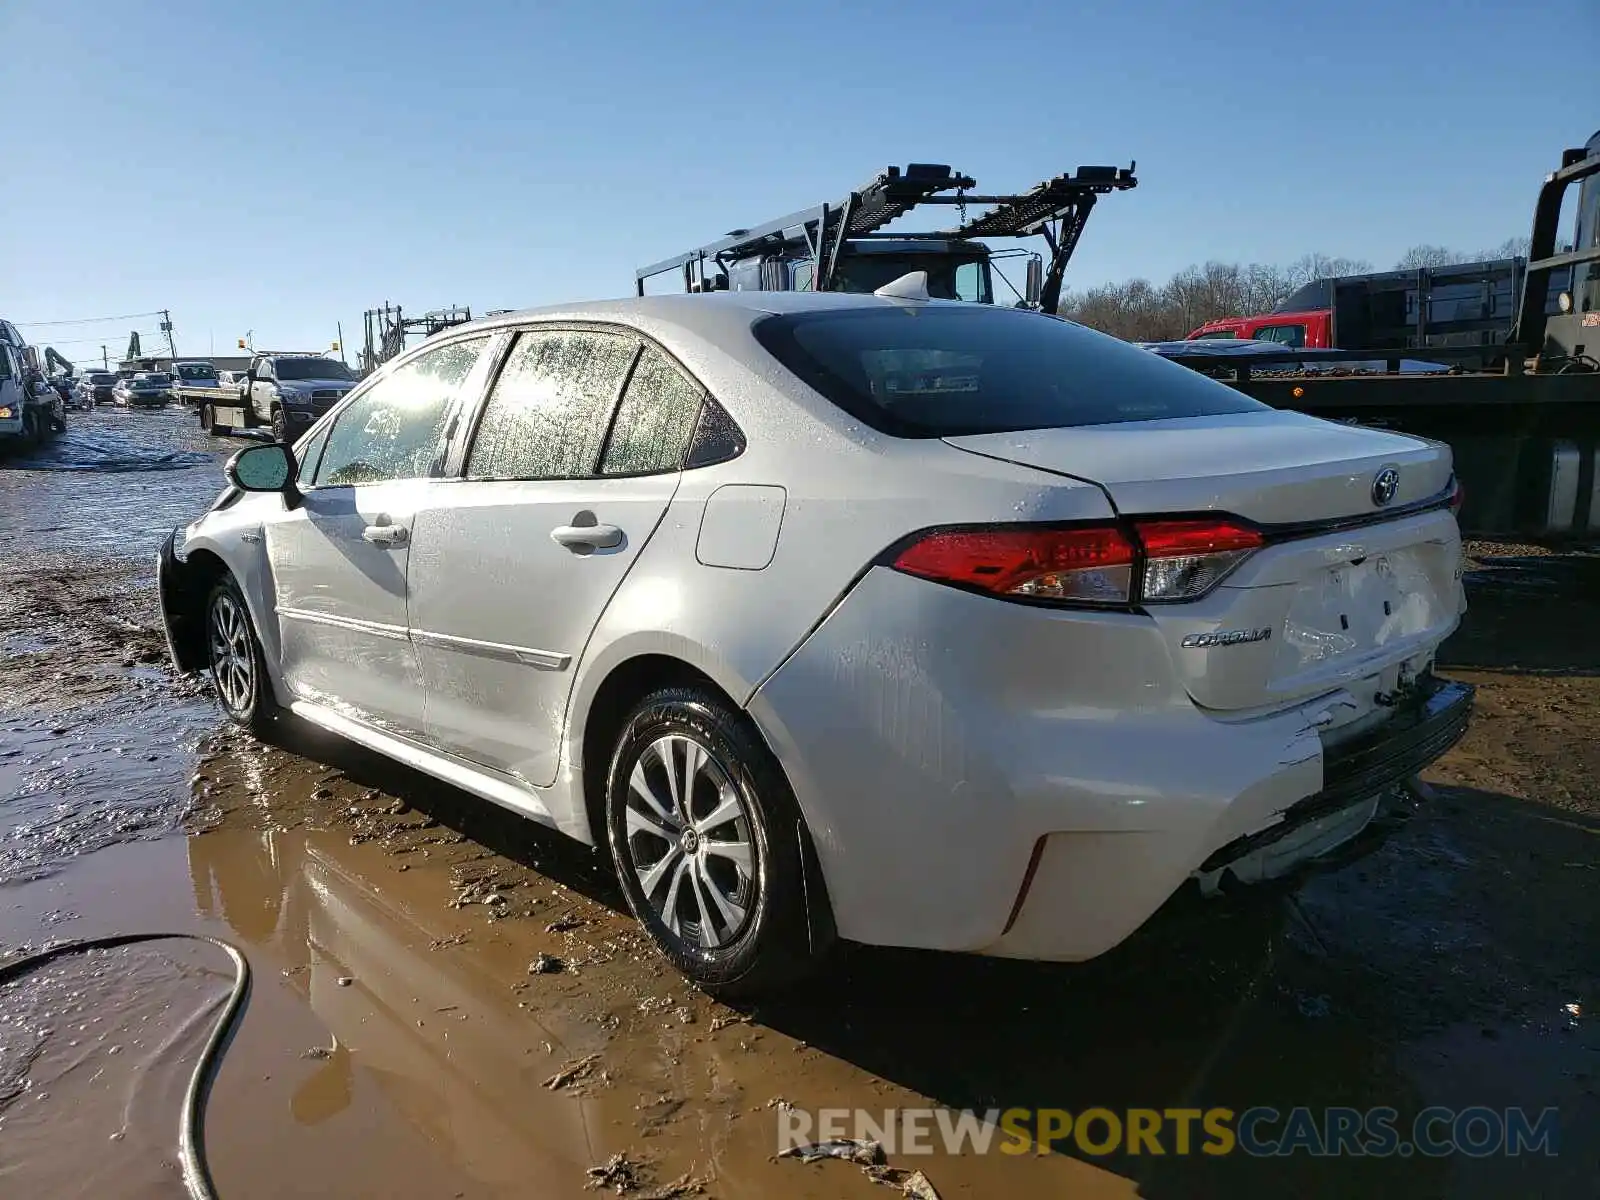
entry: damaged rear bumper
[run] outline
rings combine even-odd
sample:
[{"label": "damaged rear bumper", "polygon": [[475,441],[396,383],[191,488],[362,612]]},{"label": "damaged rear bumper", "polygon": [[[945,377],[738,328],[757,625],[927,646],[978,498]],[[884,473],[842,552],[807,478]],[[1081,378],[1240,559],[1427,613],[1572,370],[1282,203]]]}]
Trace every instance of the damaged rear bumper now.
[{"label": "damaged rear bumper", "polygon": [[1284,811],[1282,820],[1263,831],[1236,839],[1212,853],[1194,874],[1203,895],[1225,890],[1232,884],[1251,884],[1279,878],[1351,841],[1367,827],[1385,798],[1406,787],[1414,776],[1453,747],[1466,732],[1475,702],[1475,689],[1468,684],[1431,679],[1414,699],[1378,730],[1347,743],[1326,747],[1323,756],[1324,788]]}]

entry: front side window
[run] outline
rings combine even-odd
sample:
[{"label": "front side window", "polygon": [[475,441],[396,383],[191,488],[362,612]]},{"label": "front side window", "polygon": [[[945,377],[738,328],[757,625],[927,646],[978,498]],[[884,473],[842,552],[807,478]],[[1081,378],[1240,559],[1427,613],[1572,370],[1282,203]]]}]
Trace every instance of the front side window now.
[{"label": "front side window", "polygon": [[297,467],[297,481],[301,487],[311,486],[316,474],[322,452],[327,442],[332,427],[324,424],[320,429],[303,437],[294,445],[293,450]]},{"label": "front side window", "polygon": [[600,330],[527,330],[520,335],[496,381],[483,412],[467,464],[467,478],[482,480],[529,480],[585,477],[594,474],[609,420],[625,378],[641,346],[635,338]]},{"label": "front side window", "polygon": [[420,355],[375,384],[346,407],[335,420],[315,476],[317,486],[339,486],[431,477],[438,473],[444,455],[448,425],[456,400],[490,338],[483,336],[441,346]]},{"label": "front side window", "polygon": [[911,304],[775,315],[756,323],[754,335],[777,360],[825,398],[877,430],[896,436],[923,438],[1264,411],[1266,406],[1191,370],[1112,337],[1065,320],[982,305]]},{"label": "front side window", "polygon": [[983,264],[975,260],[959,263],[955,270],[955,290],[956,298],[970,302],[988,302],[989,298],[984,278]]},{"label": "front side window", "polygon": [[601,460],[601,475],[657,473],[680,470],[696,424],[702,399],[702,391],[653,346],[646,346],[630,377]]}]

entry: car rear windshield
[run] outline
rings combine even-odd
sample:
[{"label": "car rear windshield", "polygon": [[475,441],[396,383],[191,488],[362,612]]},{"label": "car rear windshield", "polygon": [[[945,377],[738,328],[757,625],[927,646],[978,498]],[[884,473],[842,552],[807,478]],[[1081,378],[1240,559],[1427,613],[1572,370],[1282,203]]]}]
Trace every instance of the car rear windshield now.
[{"label": "car rear windshield", "polygon": [[354,378],[348,367],[334,360],[319,358],[296,359],[280,358],[275,361],[276,377],[281,380],[310,380],[314,379],[337,380],[349,380]]},{"label": "car rear windshield", "polygon": [[1150,352],[1073,323],[1037,314],[974,305],[922,303],[769,316],[753,329],[761,344],[792,372],[839,407],[881,432],[910,439],[1069,426],[1081,426],[1258,411],[1267,406]]}]

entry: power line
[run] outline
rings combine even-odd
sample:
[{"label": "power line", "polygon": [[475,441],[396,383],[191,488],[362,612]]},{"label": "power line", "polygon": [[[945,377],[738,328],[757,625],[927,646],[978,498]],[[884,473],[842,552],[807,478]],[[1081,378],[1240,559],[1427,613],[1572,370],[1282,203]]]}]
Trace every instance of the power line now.
[{"label": "power line", "polygon": [[[120,335],[110,334],[100,337],[68,339],[50,339],[49,344],[54,347],[87,344],[99,345],[104,344],[109,346],[114,342],[122,340]],[[148,339],[159,339],[164,336],[158,331],[138,331],[141,341]]]},{"label": "power line", "polygon": [[80,319],[25,322],[13,322],[20,327],[31,328],[49,326],[76,325],[128,320],[162,315],[161,310],[156,311],[122,315]]}]

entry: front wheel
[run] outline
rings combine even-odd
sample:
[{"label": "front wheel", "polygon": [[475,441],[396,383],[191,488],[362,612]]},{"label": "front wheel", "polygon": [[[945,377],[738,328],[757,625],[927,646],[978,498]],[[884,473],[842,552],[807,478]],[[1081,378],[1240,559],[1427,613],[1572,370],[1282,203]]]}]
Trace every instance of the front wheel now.
[{"label": "front wheel", "polygon": [[228,719],[260,736],[273,728],[282,710],[273,695],[263,653],[241,590],[231,576],[224,576],[212,590],[207,602],[206,627],[210,666],[219,701]]},{"label": "front wheel", "polygon": [[275,442],[282,444],[287,444],[289,440],[287,419],[285,411],[281,407],[273,410],[271,421],[272,435]]},{"label": "front wheel", "polygon": [[[817,937],[813,926],[831,929],[831,920],[811,922],[807,904],[806,841],[797,804],[778,763],[745,718],[717,696],[697,688],[671,688],[647,696],[627,721],[613,758],[606,797],[608,840],[621,884],[632,911],[673,964],[696,985],[729,998],[769,992],[814,971],[826,953],[828,937]],[[827,904],[819,885],[809,899],[814,906]]]}]

